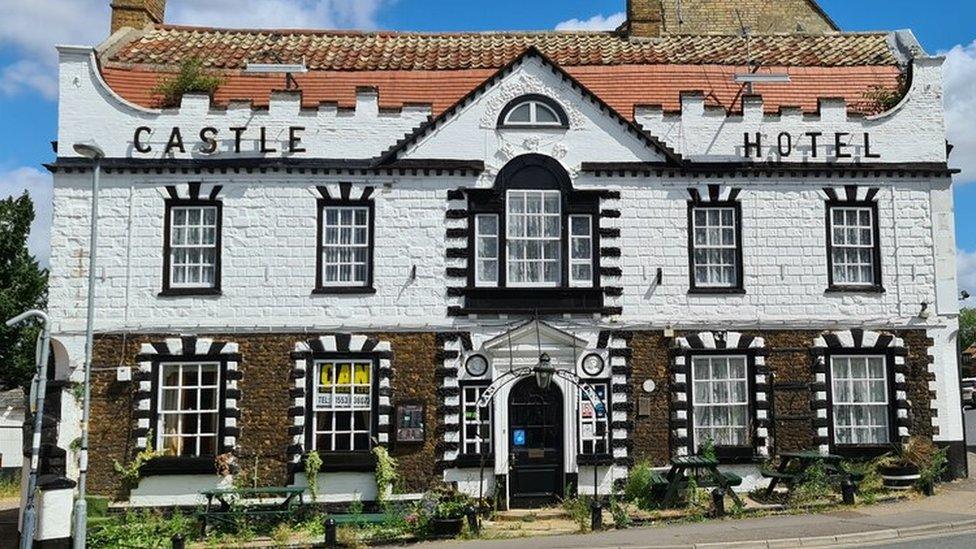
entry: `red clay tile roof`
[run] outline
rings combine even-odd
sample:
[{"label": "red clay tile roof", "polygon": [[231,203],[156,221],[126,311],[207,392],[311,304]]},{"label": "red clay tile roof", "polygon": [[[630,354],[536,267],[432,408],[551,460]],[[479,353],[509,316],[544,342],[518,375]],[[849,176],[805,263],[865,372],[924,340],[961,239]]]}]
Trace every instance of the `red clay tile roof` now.
[{"label": "red clay tile roof", "polygon": [[101,60],[105,79],[114,90],[128,100],[148,107],[157,104],[151,92],[163,73],[172,72],[183,59],[200,58],[206,67],[224,73],[225,82],[216,95],[218,104],[233,99],[247,99],[266,106],[271,90],[283,88],[282,76],[241,75],[245,62],[305,63],[311,72],[298,76],[305,107],[333,101],[341,106],[354,106],[356,87],[378,87],[382,107],[397,108],[410,103],[431,104],[436,115],[533,46],[567,71],[622,114],[631,117],[636,105],[659,105],[670,111],[678,110],[681,91],[704,91],[710,105],[734,109],[743,87],[732,82],[733,73],[747,71],[750,59],[763,65],[763,70],[786,71],[793,77],[789,85],[758,85],[756,91],[764,96],[769,112],[790,105],[814,112],[820,97],[845,97],[856,111],[866,92],[877,86],[896,89],[901,69],[884,33],[756,36],[748,46],[743,38],[732,36],[668,36],[657,39],[629,38],[613,32],[572,32],[439,34],[288,31],[245,31],[162,26],[150,30],[111,50]]}]

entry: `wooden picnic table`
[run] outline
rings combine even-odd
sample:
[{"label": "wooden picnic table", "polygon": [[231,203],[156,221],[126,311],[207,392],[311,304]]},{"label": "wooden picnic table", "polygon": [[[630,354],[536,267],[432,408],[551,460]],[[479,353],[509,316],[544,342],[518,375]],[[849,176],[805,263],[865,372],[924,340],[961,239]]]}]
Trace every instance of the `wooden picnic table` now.
[{"label": "wooden picnic table", "polygon": [[[266,487],[264,488],[235,488],[206,490],[199,493],[207,499],[207,505],[203,515],[202,531],[205,536],[211,520],[229,522],[227,515],[231,514],[232,502],[228,500],[228,496],[235,496],[240,498],[244,508],[240,513],[245,516],[255,516],[284,515],[292,513],[296,507],[304,506],[304,487]],[[261,497],[284,498],[280,503],[269,504],[259,501]],[[219,505],[219,509],[214,510],[215,501]],[[261,511],[252,507],[264,507]]]},{"label": "wooden picnic table", "polygon": [[719,462],[718,460],[697,456],[677,457],[671,460],[671,468],[665,479],[668,483],[663,503],[666,508],[674,504],[680,492],[687,488],[690,478],[694,478],[700,487],[718,487],[724,489],[739,506],[744,504],[731,487],[741,484],[742,479],[732,473],[724,474],[718,470]]},{"label": "wooden picnic table", "polygon": [[819,462],[825,463],[828,474],[833,478],[842,479],[846,478],[853,479],[853,475],[843,470],[841,464],[843,457],[830,454],[825,454],[815,451],[800,451],[798,452],[785,452],[780,454],[780,464],[776,471],[763,471],[763,476],[770,479],[770,483],[766,491],[766,498],[771,496],[780,481],[786,482],[788,490],[792,490],[794,486],[802,482],[808,468]]}]

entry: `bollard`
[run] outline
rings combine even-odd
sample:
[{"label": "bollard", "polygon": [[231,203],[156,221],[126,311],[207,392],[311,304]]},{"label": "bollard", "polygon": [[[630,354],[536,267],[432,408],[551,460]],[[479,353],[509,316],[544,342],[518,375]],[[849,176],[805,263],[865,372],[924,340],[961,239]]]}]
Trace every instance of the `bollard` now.
[{"label": "bollard", "polygon": [[934,481],[928,480],[923,482],[921,486],[923,494],[928,497],[936,495],[935,494]]},{"label": "bollard", "polygon": [[713,507],[713,514],[715,518],[719,518],[724,517],[726,513],[725,506],[725,491],[721,488],[716,488],[711,492]]},{"label": "bollard", "polygon": [[337,524],[334,518],[328,518],[325,522],[325,546],[329,549],[335,549],[338,547],[337,536]]},{"label": "bollard", "polygon": [[172,545],[172,549],[185,549],[185,539],[182,534],[176,533],[171,539]]},{"label": "bollard", "polygon": [[474,534],[478,534],[480,531],[480,527],[477,512],[473,505],[468,505],[465,510],[465,516],[466,514],[469,530]]},{"label": "bollard", "polygon": [[842,488],[843,503],[846,505],[855,505],[855,484],[848,479],[843,481],[841,488]]},{"label": "bollard", "polygon": [[591,531],[596,532],[602,530],[602,506],[600,500],[594,497],[591,504]]}]

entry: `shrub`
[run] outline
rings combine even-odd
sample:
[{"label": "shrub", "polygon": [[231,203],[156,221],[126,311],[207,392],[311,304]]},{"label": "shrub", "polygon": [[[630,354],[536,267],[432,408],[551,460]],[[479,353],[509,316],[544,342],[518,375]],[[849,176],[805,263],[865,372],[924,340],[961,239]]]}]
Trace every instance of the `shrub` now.
[{"label": "shrub", "polygon": [[805,470],[802,482],[796,486],[790,493],[789,502],[791,506],[797,507],[810,505],[825,498],[830,494],[832,489],[829,476],[824,462],[819,460]]},{"label": "shrub", "polygon": [[160,96],[159,105],[165,108],[179,106],[184,95],[188,93],[205,93],[212,95],[224,81],[220,78],[203,73],[203,62],[198,58],[189,58],[181,63],[179,72],[171,78],[161,80],[153,90],[154,93]]},{"label": "shrub", "polygon": [[112,549],[121,547],[141,549],[169,548],[172,537],[177,534],[190,535],[193,530],[193,521],[177,511],[167,519],[158,511],[143,510],[129,512],[124,515],[94,523],[88,532],[87,546],[91,549]]},{"label": "shrub", "polygon": [[652,468],[648,462],[644,461],[637,464],[631,471],[624,486],[623,499],[628,502],[632,503],[642,510],[652,510],[656,505],[652,493],[651,479],[652,477]]},{"label": "shrub", "polygon": [[590,515],[591,499],[588,497],[574,497],[563,500],[562,505],[563,508],[577,524],[580,532],[588,532],[590,525]]},{"label": "shrub", "polygon": [[323,463],[321,458],[318,452],[314,450],[307,454],[305,461],[305,472],[307,481],[313,501],[316,501],[318,493],[318,474]]},{"label": "shrub", "polygon": [[384,502],[387,496],[387,491],[392,488],[394,483],[399,476],[397,472],[398,464],[396,460],[390,456],[385,447],[377,446],[372,450],[377,460],[375,474],[375,478],[377,490],[377,499],[380,503]]}]

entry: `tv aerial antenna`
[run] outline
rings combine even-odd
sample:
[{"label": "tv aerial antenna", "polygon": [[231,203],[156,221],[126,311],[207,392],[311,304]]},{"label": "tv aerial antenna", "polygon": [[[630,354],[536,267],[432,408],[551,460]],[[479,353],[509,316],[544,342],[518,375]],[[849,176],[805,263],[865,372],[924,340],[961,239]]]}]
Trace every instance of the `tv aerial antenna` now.
[{"label": "tv aerial antenna", "polygon": [[733,80],[737,83],[742,83],[746,85],[746,94],[750,95],[754,94],[754,85],[764,83],[790,83],[790,77],[788,73],[767,73],[761,74],[758,72],[760,65],[753,56],[753,35],[752,28],[745,23],[740,10],[736,8],[735,13],[740,25],[741,36],[745,40],[746,46],[746,58],[749,69],[747,73],[736,73]]},{"label": "tv aerial antenna", "polygon": [[[244,70],[244,74],[285,74],[285,90],[300,90],[300,86],[293,74],[304,74],[308,72],[307,65],[303,56],[301,63],[285,63],[281,56],[269,47],[258,54],[258,58],[262,57],[272,62],[255,62],[247,61]],[[272,41],[276,42],[280,39],[280,35],[276,35],[272,37]]]}]

